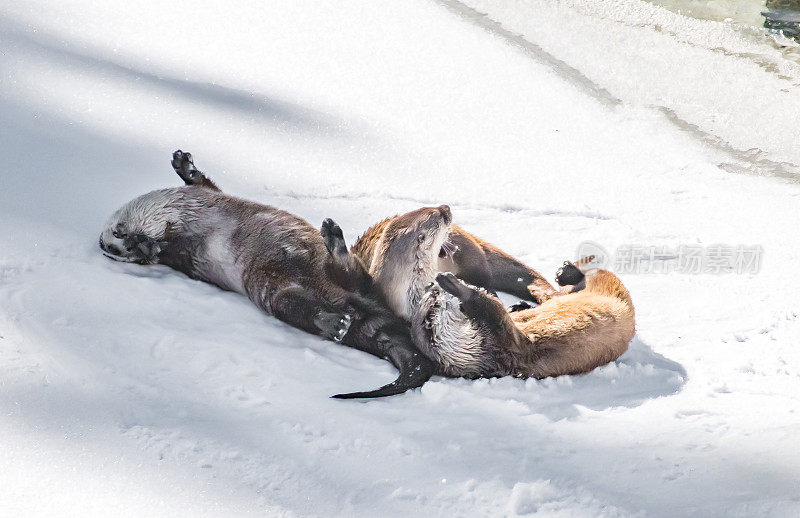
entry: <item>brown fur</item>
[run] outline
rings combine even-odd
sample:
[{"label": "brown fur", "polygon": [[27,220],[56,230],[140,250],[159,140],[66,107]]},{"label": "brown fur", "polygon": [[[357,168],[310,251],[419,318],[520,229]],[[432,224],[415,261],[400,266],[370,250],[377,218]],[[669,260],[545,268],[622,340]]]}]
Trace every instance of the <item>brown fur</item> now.
[{"label": "brown fur", "polygon": [[566,374],[578,374],[588,372],[599,366],[615,360],[625,352],[635,333],[634,308],[628,291],[614,274],[605,270],[596,270],[587,275],[585,280],[586,286],[583,290],[552,298],[538,307],[509,314],[510,319],[527,340],[515,341],[512,352],[515,359],[512,375],[541,378]]},{"label": "brown fur", "polygon": [[511,376],[540,378],[570,374],[582,374],[616,359],[625,351],[635,332],[634,308],[628,291],[614,274],[603,269],[587,272],[582,290],[572,286],[565,287],[564,294],[555,296],[537,307],[508,314],[499,299],[485,291],[469,285],[449,274],[440,275],[437,280],[442,289],[458,298],[458,306],[448,305],[448,296],[435,287],[427,294],[412,322],[412,330],[417,346],[449,375],[474,377]]},{"label": "brown fur", "polygon": [[[455,246],[453,254],[442,257],[432,257],[431,260],[436,262],[436,272],[449,271],[465,281],[493,292],[505,292],[525,300],[541,303],[558,293],[542,275],[491,244],[471,234],[457,225],[451,225],[447,240]],[[388,245],[398,234],[410,228],[423,212],[438,211],[445,207],[449,218],[449,207],[443,206],[437,208],[427,207],[406,214],[390,217],[370,227],[356,242],[350,250],[350,254],[359,260],[365,269],[373,276],[380,287],[382,283],[377,274],[383,267]],[[392,308],[400,314],[405,313],[396,305]]]},{"label": "brown fur", "polygon": [[[634,308],[628,291],[614,274],[605,270],[582,272],[588,260],[577,261],[567,276],[562,268],[557,279],[574,279],[575,285],[563,286],[558,292],[537,273],[493,246],[452,225],[449,207],[427,207],[382,221],[366,232],[351,249],[349,264],[369,270],[365,274],[386,296],[392,309],[411,320],[415,345],[435,362],[444,375],[475,377],[512,376],[541,378],[560,375],[584,373],[618,358],[626,349],[634,334]],[[503,282],[496,282],[520,271],[528,272],[533,280],[525,290],[534,293],[546,287],[545,299],[540,306],[511,313],[507,312],[498,298],[483,288],[502,290]],[[463,254],[442,258],[439,251],[446,236],[458,243]],[[430,276],[435,276],[439,286],[426,287]],[[480,278],[484,281],[475,286],[463,277]],[[344,251],[340,261],[347,262],[347,252],[343,242],[338,246]]]}]

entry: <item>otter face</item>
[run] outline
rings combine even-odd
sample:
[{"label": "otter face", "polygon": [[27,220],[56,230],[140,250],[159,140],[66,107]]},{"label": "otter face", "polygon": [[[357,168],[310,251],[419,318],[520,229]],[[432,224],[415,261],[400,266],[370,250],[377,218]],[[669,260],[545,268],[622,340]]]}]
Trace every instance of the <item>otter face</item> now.
[{"label": "otter face", "polygon": [[168,226],[178,221],[179,213],[176,202],[180,199],[177,189],[164,189],[143,195],[129,202],[119,209],[109,218],[99,239],[99,245],[105,256],[118,261],[142,264],[153,264],[158,262],[158,257],[165,245],[164,241]]},{"label": "otter face", "polygon": [[391,309],[405,318],[410,319],[424,292],[426,286],[432,282],[438,272],[438,260],[440,253],[449,253],[453,248],[447,244],[452,222],[452,215],[448,206],[443,205],[438,207],[425,207],[394,218],[386,228],[380,241],[377,245],[370,272],[383,293]]}]

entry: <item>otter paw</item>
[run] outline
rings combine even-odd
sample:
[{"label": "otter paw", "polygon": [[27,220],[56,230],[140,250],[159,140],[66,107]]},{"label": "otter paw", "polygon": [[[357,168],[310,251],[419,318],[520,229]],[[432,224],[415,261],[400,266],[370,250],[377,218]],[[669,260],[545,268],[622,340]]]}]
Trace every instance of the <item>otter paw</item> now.
[{"label": "otter paw", "polygon": [[509,307],[508,310],[510,312],[514,312],[521,311],[523,310],[532,308],[533,306],[524,301],[519,301],[519,302]]},{"label": "otter paw", "polygon": [[446,273],[441,273],[437,275],[436,280],[440,287],[447,292],[462,300],[470,298],[473,289],[461,280],[457,278],[454,274],[448,272]]},{"label": "otter paw", "polygon": [[348,252],[341,228],[331,218],[326,218],[322,224],[321,231],[320,231],[326,246],[330,254],[338,258],[346,257]]},{"label": "otter paw", "polygon": [[336,342],[341,342],[349,330],[353,318],[348,314],[320,311],[314,319],[314,324],[320,331],[321,336]]},{"label": "otter paw", "polygon": [[184,181],[188,185],[198,184],[202,182],[203,176],[201,172],[194,165],[191,153],[177,150],[173,154],[171,164],[175,171]]},{"label": "otter paw", "polygon": [[563,265],[557,270],[555,278],[556,281],[559,286],[578,285],[584,278],[584,274],[579,269],[579,268],[569,261],[565,261]]},{"label": "otter paw", "polygon": [[132,233],[125,236],[123,240],[123,245],[126,249],[128,254],[138,262],[146,264],[155,263],[167,244],[165,241],[159,241],[152,237],[141,233]]}]

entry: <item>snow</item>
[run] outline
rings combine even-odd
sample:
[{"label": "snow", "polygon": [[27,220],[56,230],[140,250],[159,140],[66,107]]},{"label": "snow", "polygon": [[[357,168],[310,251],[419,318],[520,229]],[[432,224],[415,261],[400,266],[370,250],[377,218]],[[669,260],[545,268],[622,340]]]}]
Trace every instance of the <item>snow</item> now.
[{"label": "snow", "polygon": [[[11,516],[219,516],[269,514],[288,516],[619,515],[795,515],[800,511],[798,433],[800,426],[800,330],[793,273],[800,247],[797,229],[798,71],[768,40],[723,23],[690,19],[638,0],[468,1],[239,2],[215,5],[190,2],[4,2],[0,22],[0,401],[0,514]],[[419,390],[381,401],[349,402],[328,399],[334,393],[374,388],[394,378],[390,364],[296,331],[258,312],[247,300],[163,268],[110,262],[97,250],[97,237],[108,215],[124,202],[151,189],[180,184],[168,163],[173,149],[191,150],[197,164],[228,192],[281,207],[318,224],[329,215],[341,224],[349,241],[380,218],[427,204],[450,203],[456,222],[549,275],[586,240],[612,250],[621,245],[760,245],[765,252],[759,274],[621,274],[637,307],[637,337],[621,360],[584,376],[539,380],[434,379]]]}]

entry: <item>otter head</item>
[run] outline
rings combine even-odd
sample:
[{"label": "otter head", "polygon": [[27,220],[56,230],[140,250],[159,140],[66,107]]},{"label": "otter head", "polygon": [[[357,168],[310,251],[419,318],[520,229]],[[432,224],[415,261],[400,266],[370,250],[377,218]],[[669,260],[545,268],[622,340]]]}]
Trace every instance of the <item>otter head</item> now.
[{"label": "otter head", "polygon": [[120,208],[109,218],[99,239],[99,245],[106,256],[117,261],[150,264],[158,263],[159,254],[163,251],[169,230],[178,220],[179,214],[177,203],[179,196],[177,189],[164,189],[146,194],[136,198]]},{"label": "otter head", "polygon": [[391,309],[400,316],[410,319],[417,307],[427,285],[433,282],[438,271],[438,261],[440,254],[449,254],[454,248],[448,241],[452,220],[450,208],[446,205],[436,207],[425,207],[394,218],[387,225],[376,247],[370,270],[371,274]]}]

